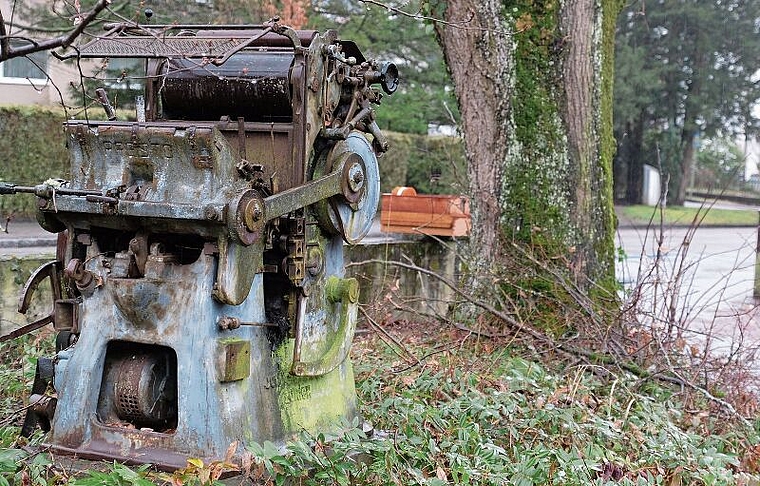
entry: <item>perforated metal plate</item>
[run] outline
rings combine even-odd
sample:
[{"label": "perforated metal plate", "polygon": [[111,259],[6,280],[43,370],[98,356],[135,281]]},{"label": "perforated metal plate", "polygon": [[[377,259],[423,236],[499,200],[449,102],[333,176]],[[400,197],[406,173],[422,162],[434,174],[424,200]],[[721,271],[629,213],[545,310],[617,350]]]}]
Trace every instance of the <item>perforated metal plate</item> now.
[{"label": "perforated metal plate", "polygon": [[230,50],[246,41],[247,39],[222,37],[178,36],[165,37],[143,36],[120,36],[122,37],[97,39],[81,47],[79,52],[82,57],[128,57],[151,58],[220,57]]}]

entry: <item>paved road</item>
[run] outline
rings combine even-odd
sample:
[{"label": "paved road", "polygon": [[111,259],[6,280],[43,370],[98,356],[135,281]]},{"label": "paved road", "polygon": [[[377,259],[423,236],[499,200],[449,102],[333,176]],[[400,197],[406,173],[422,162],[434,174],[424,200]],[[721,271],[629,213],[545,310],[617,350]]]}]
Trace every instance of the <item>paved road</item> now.
[{"label": "paved road", "polygon": [[0,256],[23,256],[41,254],[55,254],[56,235],[49,233],[44,230],[34,221],[17,221],[13,220],[8,224],[7,231],[0,231]]},{"label": "paved road", "polygon": [[706,343],[705,333],[711,332],[717,338],[709,344],[713,351],[727,352],[741,340],[746,344],[760,345],[760,313],[752,296],[754,279],[755,252],[757,228],[699,228],[693,233],[686,228],[672,228],[664,230],[661,241],[657,231],[643,229],[627,228],[619,230],[618,243],[626,256],[617,266],[617,276],[626,288],[626,299],[638,302],[639,318],[644,324],[662,329],[668,326],[669,309],[675,302],[677,327],[690,342]]}]

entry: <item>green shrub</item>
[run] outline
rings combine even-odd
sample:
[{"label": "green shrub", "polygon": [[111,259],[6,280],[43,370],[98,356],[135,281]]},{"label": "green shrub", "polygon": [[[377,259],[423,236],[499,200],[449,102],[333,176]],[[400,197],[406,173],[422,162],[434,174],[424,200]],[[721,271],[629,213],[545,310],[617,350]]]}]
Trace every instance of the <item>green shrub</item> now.
[{"label": "green shrub", "polygon": [[467,188],[467,182],[463,143],[459,137],[430,136],[398,133],[387,133],[391,149],[379,160],[381,171],[381,184],[383,192],[390,192],[394,186],[413,186],[419,193],[436,194],[463,194]]},{"label": "green shrub", "polygon": [[[4,159],[0,166],[0,181],[26,185],[35,185],[50,178],[67,178],[69,163],[62,124],[65,119],[63,111],[35,106],[0,106],[0,151]],[[27,194],[10,197],[0,197],[0,218],[9,216],[29,218],[34,217],[36,210],[36,197]]]}]

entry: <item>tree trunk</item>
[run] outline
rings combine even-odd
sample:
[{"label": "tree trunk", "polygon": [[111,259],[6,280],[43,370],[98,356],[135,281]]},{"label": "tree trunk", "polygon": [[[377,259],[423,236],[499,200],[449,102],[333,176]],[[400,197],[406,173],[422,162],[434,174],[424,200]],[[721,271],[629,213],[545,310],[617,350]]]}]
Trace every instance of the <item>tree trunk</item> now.
[{"label": "tree trunk", "polygon": [[679,181],[678,190],[674,204],[680,206],[684,204],[686,197],[686,191],[690,184],[694,169],[695,153],[695,141],[696,131],[684,128],[682,132],[681,141],[681,159],[680,166],[681,178]]},{"label": "tree trunk", "polygon": [[[612,142],[603,138],[612,131],[611,106],[608,113],[603,113],[603,82],[612,82],[602,78],[602,65],[595,65],[596,57],[601,54],[603,34],[597,31],[597,22],[605,12],[594,0],[567,0],[560,12],[559,31],[568,43],[561,84],[564,90],[564,106],[560,105],[567,133],[570,181],[568,199],[571,210],[567,223],[574,235],[572,243],[576,249],[571,260],[571,267],[577,284],[588,289],[587,281],[609,276],[615,269],[608,252],[598,252],[606,244],[613,244],[611,233],[614,229],[614,219],[610,218],[612,193],[611,160],[602,160],[605,149],[602,144]],[[609,146],[606,154],[611,155]]]},{"label": "tree trunk", "polygon": [[695,142],[699,127],[697,123],[702,87],[702,72],[709,62],[711,56],[704,54],[703,41],[703,33],[698,29],[692,48],[691,57],[695,59],[691,78],[688,82],[688,87],[686,91],[686,98],[684,102],[683,127],[681,131],[681,144],[680,177],[674,204],[680,206],[684,204],[686,196],[686,191],[690,184],[694,169],[696,149]]},{"label": "tree trunk", "polygon": [[502,20],[501,2],[497,0],[449,0],[445,14],[448,25],[438,27],[437,34],[443,47],[445,59],[455,84],[455,90],[460,110],[466,156],[468,163],[469,192],[471,196],[472,226],[471,240],[473,247],[482,249],[494,260],[504,253],[501,231],[501,209],[503,205],[502,182],[505,167],[504,160],[512,140],[511,118],[512,76],[512,54],[513,48],[509,26]]},{"label": "tree trunk", "polygon": [[505,241],[517,243],[546,259],[547,265],[560,260],[576,285],[588,289],[596,282],[611,288],[614,281],[614,212],[612,202],[612,81],[615,17],[619,9],[618,0],[566,0],[560,8],[557,2],[530,2],[502,10],[502,2],[491,0],[449,0],[445,15],[446,24],[436,28],[455,86],[461,112],[473,206],[473,247],[483,262],[491,266],[507,254]]},{"label": "tree trunk", "polygon": [[616,203],[629,204],[640,204],[642,199],[643,159],[642,155],[643,147],[642,131],[643,119],[639,117],[634,120],[627,120],[622,130],[616,131],[617,149],[614,159],[614,194]]}]

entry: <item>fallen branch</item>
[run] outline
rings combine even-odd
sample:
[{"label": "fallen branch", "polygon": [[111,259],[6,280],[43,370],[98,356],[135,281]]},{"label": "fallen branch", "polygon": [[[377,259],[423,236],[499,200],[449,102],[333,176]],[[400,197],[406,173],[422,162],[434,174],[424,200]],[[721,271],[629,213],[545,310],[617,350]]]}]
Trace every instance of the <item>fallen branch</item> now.
[{"label": "fallen branch", "polygon": [[[384,336],[399,348],[403,353],[399,353],[399,351],[393,348],[393,346],[388,345],[398,355],[406,361],[416,363],[420,363],[420,360],[401,343],[372,319],[363,307],[359,307],[359,309],[370,325],[381,337]],[[402,356],[404,354],[407,356]]]}]

